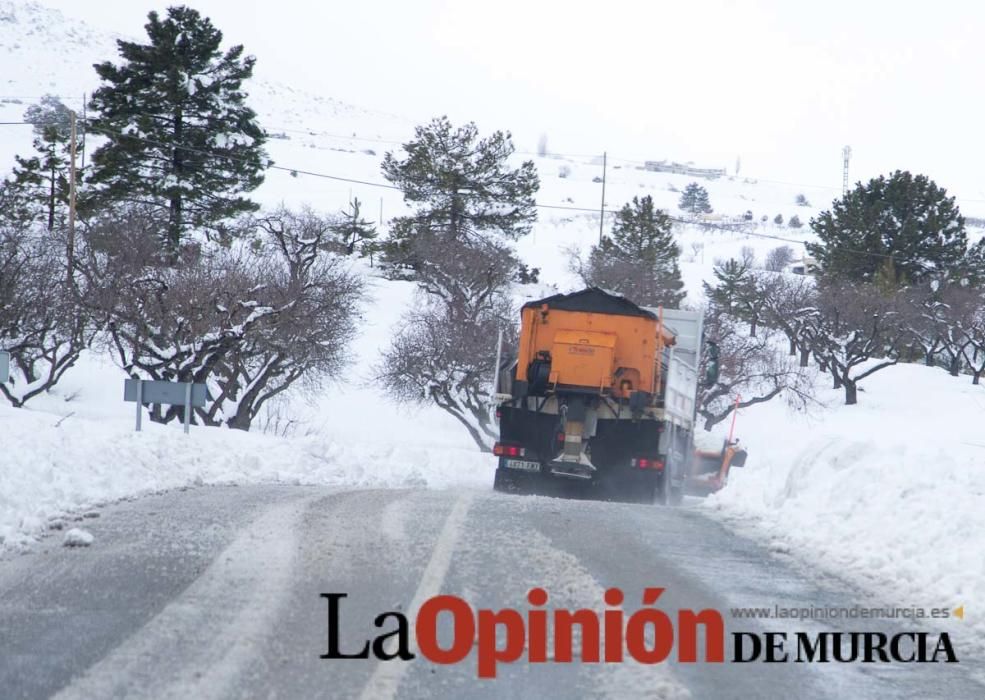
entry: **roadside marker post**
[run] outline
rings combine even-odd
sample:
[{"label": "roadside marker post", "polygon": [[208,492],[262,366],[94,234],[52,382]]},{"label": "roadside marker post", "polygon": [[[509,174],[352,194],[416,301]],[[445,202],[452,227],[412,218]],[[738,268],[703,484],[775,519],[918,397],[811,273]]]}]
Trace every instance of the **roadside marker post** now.
[{"label": "roadside marker post", "polygon": [[137,380],[136,393],[136,425],[135,429],[137,432],[141,431],[141,426],[143,402],[143,380]]},{"label": "roadside marker post", "polygon": [[9,379],[9,367],[10,355],[8,351],[0,350],[0,383],[6,383]]},{"label": "roadside marker post", "polygon": [[184,429],[185,435],[189,433],[191,406],[192,383],[185,383],[185,390],[184,413]]},{"label": "roadside marker post", "polygon": [[159,404],[180,405],[184,406],[184,433],[189,434],[191,411],[193,407],[204,407],[208,397],[206,384],[187,382],[173,382],[154,380],[126,379],[124,390],[124,401],[131,402],[136,402],[136,416],[135,429],[138,433],[141,429],[142,417],[142,409],[145,404]]}]

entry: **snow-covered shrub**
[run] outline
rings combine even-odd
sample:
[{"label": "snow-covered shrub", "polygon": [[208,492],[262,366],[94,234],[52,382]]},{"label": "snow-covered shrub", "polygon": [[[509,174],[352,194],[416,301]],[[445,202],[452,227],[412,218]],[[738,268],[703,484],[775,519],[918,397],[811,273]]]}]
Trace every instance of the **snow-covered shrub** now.
[{"label": "snow-covered shrub", "polygon": [[[309,216],[280,210],[257,222],[257,244],[227,248],[211,245],[187,250],[180,264],[161,263],[154,252],[160,248],[155,231],[166,224],[151,211],[131,209],[96,223],[84,267],[93,287],[86,301],[106,321],[107,345],[123,368],[136,378],[205,383],[211,395],[205,407],[195,409],[195,422],[248,429],[265,402],[294,385],[316,389],[322,380],[341,373],[347,344],[354,334],[362,281],[348,270],[340,257],[326,252],[333,235],[329,226],[313,225]],[[183,417],[182,407],[153,406],[151,419],[166,423]]]},{"label": "snow-covered shrub", "polygon": [[402,319],[402,326],[383,355],[376,371],[378,381],[389,395],[400,403],[433,403],[455,417],[467,430],[479,448],[488,452],[496,434],[489,408],[489,388],[495,371],[496,341],[500,328],[504,331],[507,346],[515,344],[514,313],[509,290],[516,264],[509,247],[481,238],[468,242],[446,235],[419,236],[414,243],[416,255],[421,262],[418,277],[420,301],[416,309]]},{"label": "snow-covered shrub", "polygon": [[0,224],[0,349],[10,352],[10,381],[0,385],[0,392],[16,408],[32,398],[53,388],[64,374],[77,360],[92,338],[92,326],[87,315],[79,308],[67,281],[65,247],[59,237],[46,230],[42,231]]},{"label": "snow-covered shrub", "polygon": [[736,398],[740,398],[739,409],[766,402],[782,395],[792,408],[803,409],[814,401],[814,371],[799,366],[795,359],[783,352],[779,333],[771,327],[761,327],[755,335],[749,333],[743,318],[727,312],[724,306],[713,304],[706,310],[704,331],[705,338],[718,346],[720,375],[716,383],[701,389],[698,398],[698,414],[704,421],[703,426],[706,431],[726,419],[733,411]]}]

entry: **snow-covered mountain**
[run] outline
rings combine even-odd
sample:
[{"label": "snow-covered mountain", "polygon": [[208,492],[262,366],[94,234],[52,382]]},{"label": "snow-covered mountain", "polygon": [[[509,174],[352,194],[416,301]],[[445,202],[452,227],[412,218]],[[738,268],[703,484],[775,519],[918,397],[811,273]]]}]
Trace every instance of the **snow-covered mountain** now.
[{"label": "snow-covered mountain", "polygon": [[[98,87],[98,79],[92,67],[95,63],[118,60],[116,42],[120,39],[142,41],[144,36],[124,37],[103,31],[84,21],[38,3],[15,0],[0,0],[0,121],[14,121],[20,118],[27,106],[45,94],[56,94],[69,106],[82,111],[83,97]],[[402,118],[349,105],[330,96],[306,93],[287,84],[258,78],[248,84],[252,104],[269,132],[286,142],[294,142],[304,148],[339,148],[348,151],[366,149],[380,140],[395,141],[410,135],[413,124]],[[29,128],[6,127],[0,134],[0,172],[7,171],[12,151],[23,151],[30,146]],[[275,158],[281,149],[274,147]]]},{"label": "snow-covered mountain", "polygon": [[[150,425],[140,437],[131,434],[132,406],[120,401],[122,373],[102,358],[88,357],[69,373],[55,392],[18,411],[0,403],[0,423],[17,441],[4,443],[0,468],[12,468],[18,479],[0,480],[0,541],[23,542],[44,529],[46,518],[60,510],[155,489],[196,482],[285,480],[353,486],[384,485],[475,486],[492,483],[492,461],[474,453],[470,440],[451,418],[436,409],[409,411],[395,406],[373,388],[369,371],[404,310],[413,303],[413,284],[380,280],[366,270],[370,287],[363,334],[351,348],[354,369],[349,380],[309,403],[295,398],[289,412],[303,420],[298,441],[200,428],[177,448],[170,427]],[[718,509],[761,524],[780,549],[807,548],[873,586],[872,572],[914,602],[968,602],[985,597],[985,569],[969,570],[975,549],[985,540],[985,523],[964,475],[983,449],[968,413],[985,405],[985,395],[938,370],[911,366],[887,369],[866,386],[861,408],[840,407],[838,393],[822,392],[822,407],[808,416],[791,416],[780,403],[749,409],[740,417],[738,430],[751,452],[749,467],[734,477],[736,489],[713,501]],[[249,85],[251,100],[271,138],[267,151],[282,170],[271,170],[256,196],[264,205],[308,205],[323,211],[340,211],[354,195],[366,204],[365,212],[388,219],[403,210],[400,193],[364,183],[383,183],[379,165],[384,152],[411,136],[414,124],[406,119],[349,105],[333,96],[304,93],[283,82],[256,80]],[[0,0],[0,121],[18,121],[31,103],[48,92],[77,107],[98,84],[92,63],[116,59],[115,36],[37,3]],[[729,219],[752,211],[755,227],[743,232],[683,225],[678,231],[689,301],[695,303],[716,259],[734,256],[750,246],[761,260],[768,250],[787,241],[801,253],[810,230],[772,223],[778,213],[787,221],[795,214],[805,223],[840,193],[838,182],[813,187],[732,176],[704,182],[717,214]],[[542,270],[542,285],[517,288],[519,298],[576,287],[566,251],[584,252],[599,236],[599,219],[595,211],[601,203],[602,160],[556,154],[545,157],[517,154],[535,160],[541,179],[539,220],[532,234],[517,244],[522,258]],[[617,155],[608,159],[605,206],[616,209],[636,195],[652,195],[657,206],[676,212],[680,191],[693,177],[649,171]],[[10,168],[14,154],[30,151],[30,127],[0,125],[0,177]],[[953,549],[955,560],[943,560],[932,547],[961,516],[967,545]],[[941,432],[931,431],[910,400],[916,383],[932,396]],[[836,511],[839,538],[859,533],[858,546],[824,537],[823,521]],[[929,601],[917,572],[947,569]],[[946,432],[950,450],[946,460],[934,446],[912,447],[913,441],[933,442]],[[905,515],[898,529],[884,531],[878,518]],[[487,124],[476,114],[482,132],[511,125]],[[858,490],[860,483],[880,497],[873,502]],[[864,415],[866,436],[851,435]],[[967,214],[985,217],[985,204],[980,211],[963,207]],[[804,194],[811,206],[797,206],[796,195]]]}]

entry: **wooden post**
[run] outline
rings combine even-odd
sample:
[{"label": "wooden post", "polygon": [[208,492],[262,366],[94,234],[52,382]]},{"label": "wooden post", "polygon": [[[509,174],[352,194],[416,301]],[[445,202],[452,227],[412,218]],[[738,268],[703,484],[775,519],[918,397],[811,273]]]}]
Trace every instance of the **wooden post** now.
[{"label": "wooden post", "polygon": [[69,215],[67,249],[67,282],[69,291],[73,289],[74,276],[73,272],[74,264],[74,256],[76,204],[76,113],[71,110],[70,115],[70,170]]},{"label": "wooden post", "polygon": [[83,122],[82,141],[81,170],[85,170],[86,149],[87,105],[87,98],[86,93],[83,93],[83,105],[82,112],[83,110],[82,124]]},{"label": "wooden post", "polygon": [[604,216],[605,204],[606,177],[607,163],[607,152],[603,152],[603,167],[602,190],[602,196],[600,208],[600,224],[599,243],[601,244],[603,237]]}]

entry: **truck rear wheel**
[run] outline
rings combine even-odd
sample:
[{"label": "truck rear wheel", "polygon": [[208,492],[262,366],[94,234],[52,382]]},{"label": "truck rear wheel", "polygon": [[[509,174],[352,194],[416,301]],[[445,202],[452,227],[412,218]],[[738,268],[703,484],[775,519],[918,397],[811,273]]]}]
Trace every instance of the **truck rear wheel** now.
[{"label": "truck rear wheel", "polygon": [[493,488],[496,492],[519,494],[525,493],[529,490],[524,486],[522,477],[525,475],[519,473],[515,470],[499,467],[495,472]]}]

